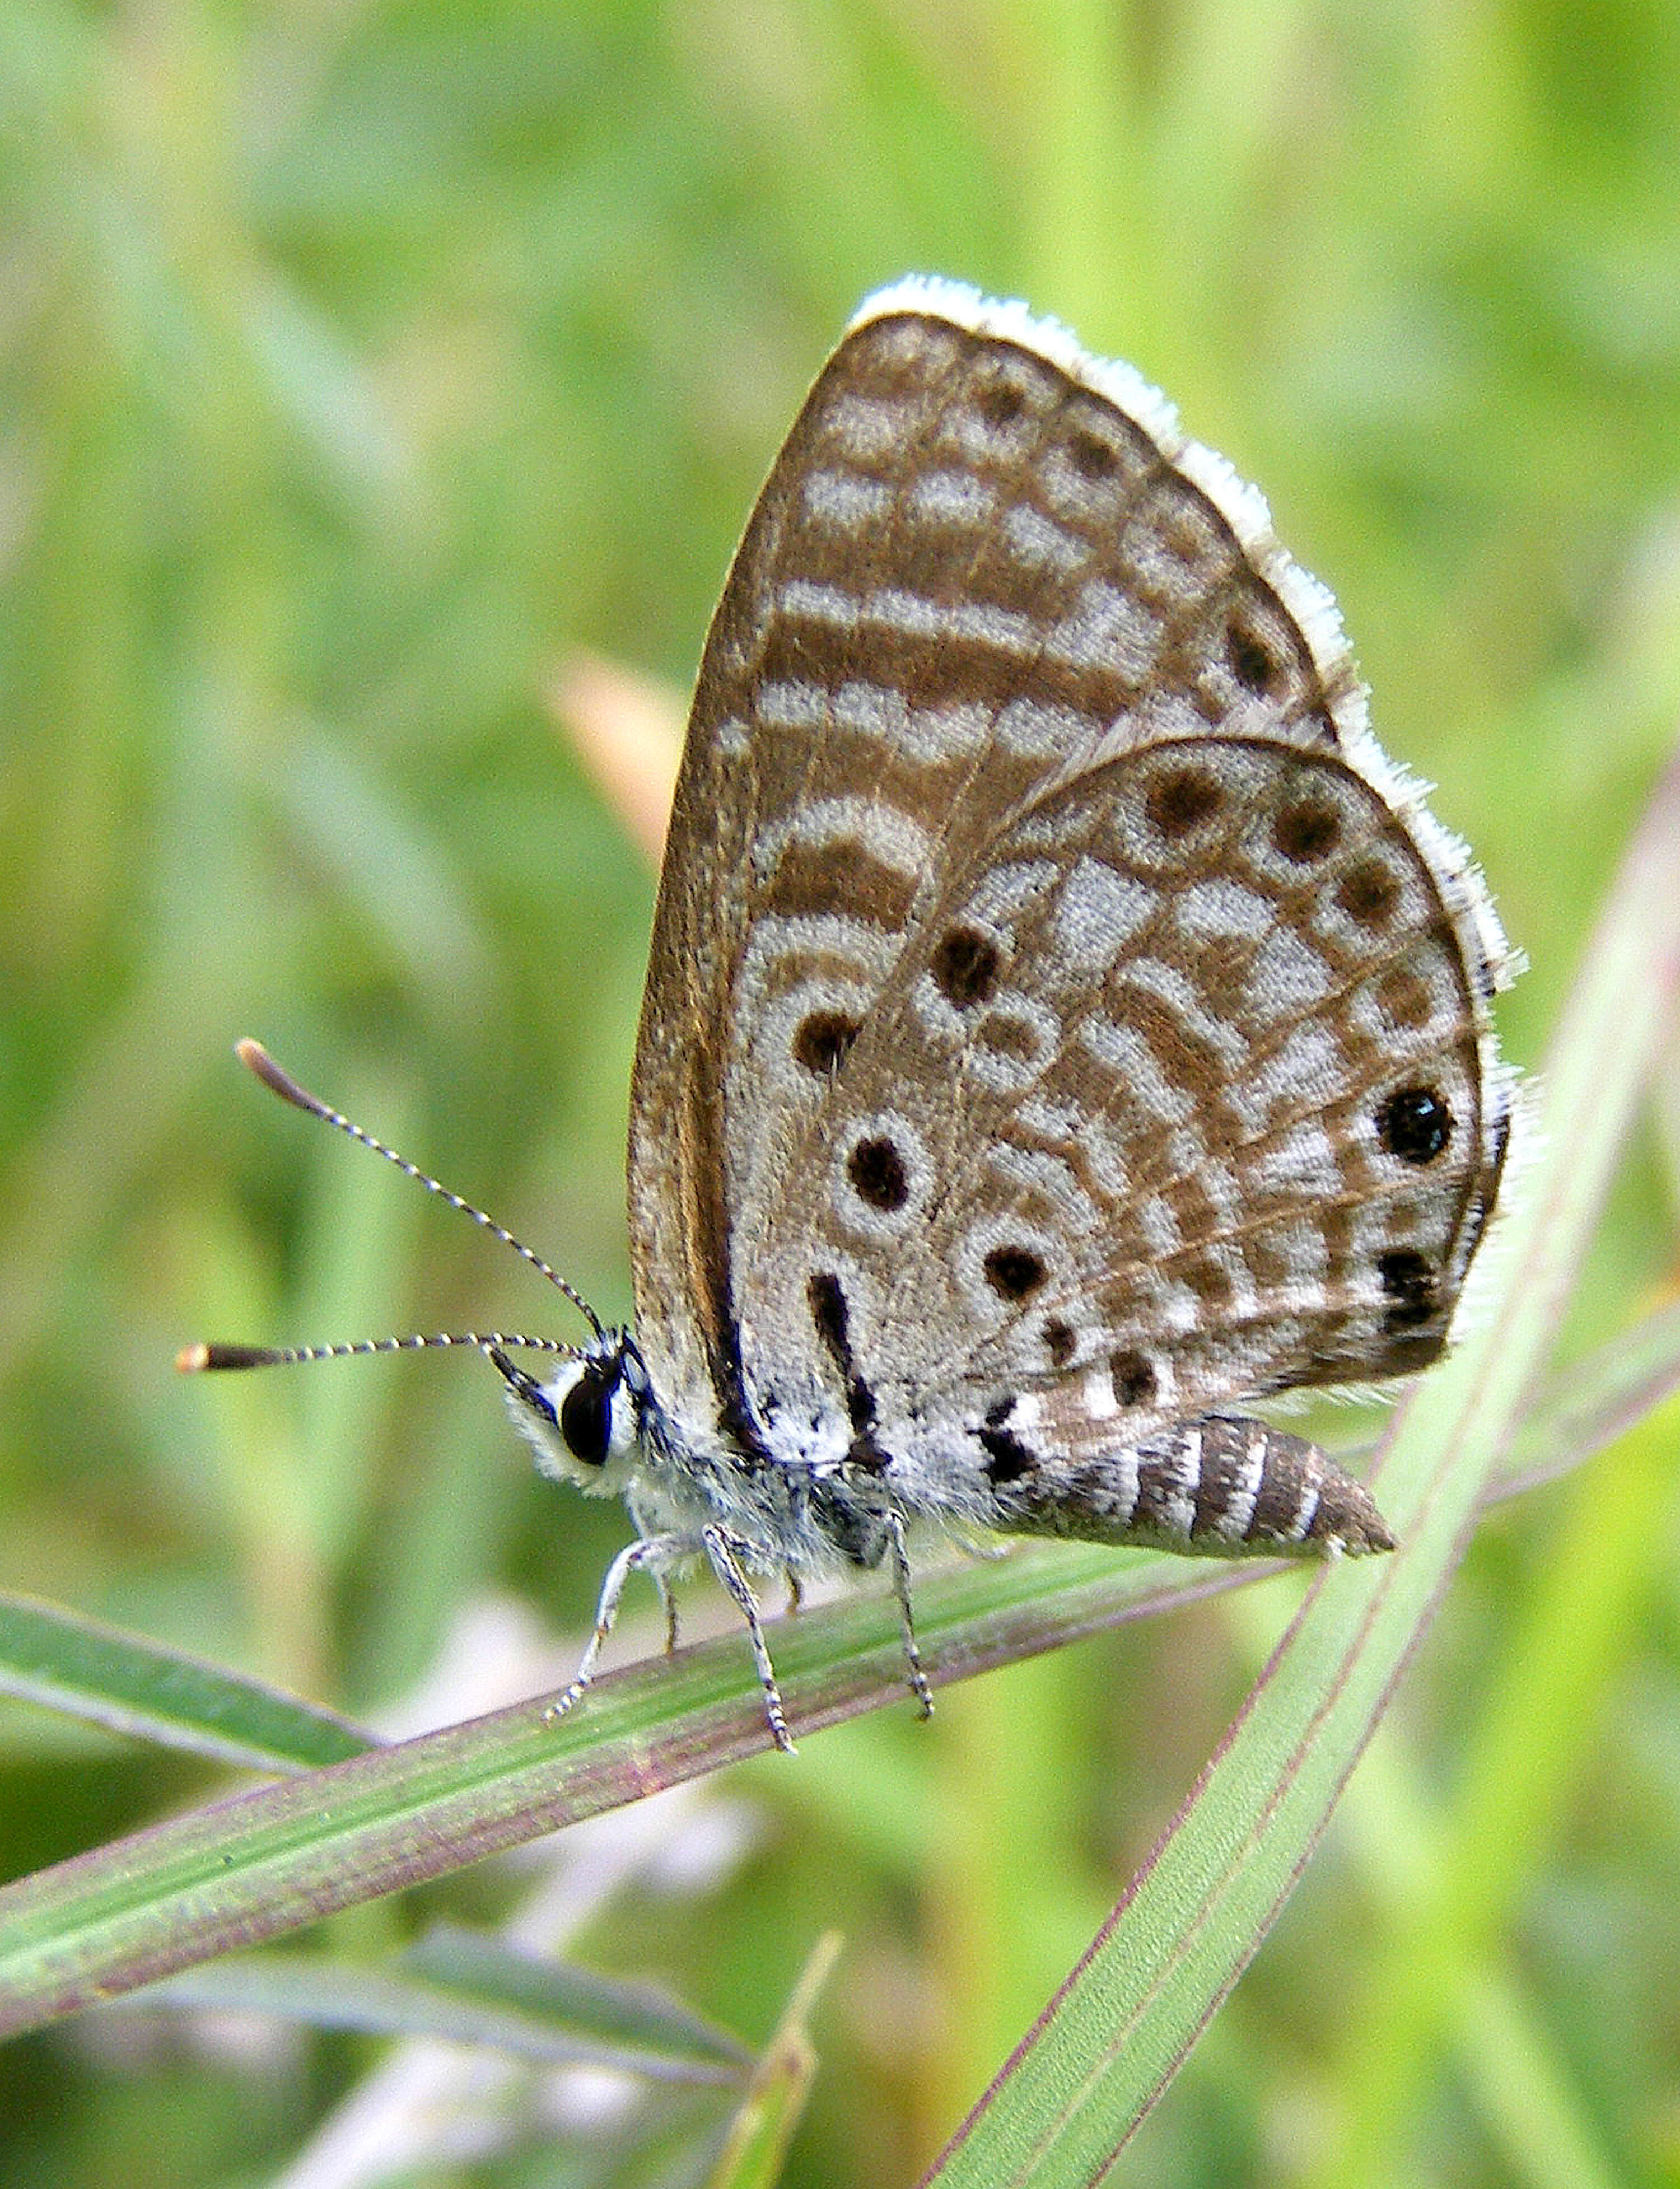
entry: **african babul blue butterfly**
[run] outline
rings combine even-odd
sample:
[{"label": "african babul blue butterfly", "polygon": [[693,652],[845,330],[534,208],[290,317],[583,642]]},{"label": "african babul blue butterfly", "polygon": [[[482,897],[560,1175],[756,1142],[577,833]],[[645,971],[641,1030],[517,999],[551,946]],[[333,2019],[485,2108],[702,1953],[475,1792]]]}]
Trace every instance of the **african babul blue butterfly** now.
[{"label": "african babul blue butterfly", "polygon": [[[908,280],[866,302],[819,377],[771,471],[722,592],[699,671],[665,859],[634,1073],[627,1168],[635,1330],[608,1328],[534,1254],[591,1324],[584,1345],[484,1333],[289,1349],[194,1347],[185,1365],[216,1368],[432,1343],[479,1344],[505,1378],[510,1410],[549,1473],[626,1502],[636,1533],[605,1578],[594,1635],[559,1710],[584,1694],[630,1574],[708,1564],[745,1617],[773,1738],[790,1744],[755,1587],[764,1575],[884,1566],[897,1594],[908,1684],[928,1707],[912,1612],[910,1534],[919,1522],[1227,1556],[1378,1552],[1393,1541],[1367,1490],[1315,1446],[1249,1414],[1269,1394],[1414,1372],[1440,1354],[1497,1191],[1511,1107],[1488,1011],[1512,960],[1472,862],[1377,746],[1332,601],[1276,544],[1264,505],[1128,368],[1089,358],[1061,328],[943,281]],[[241,1053],[277,1092],[392,1156],[247,1044]],[[514,1362],[522,1348],[562,1357],[546,1378]]]}]

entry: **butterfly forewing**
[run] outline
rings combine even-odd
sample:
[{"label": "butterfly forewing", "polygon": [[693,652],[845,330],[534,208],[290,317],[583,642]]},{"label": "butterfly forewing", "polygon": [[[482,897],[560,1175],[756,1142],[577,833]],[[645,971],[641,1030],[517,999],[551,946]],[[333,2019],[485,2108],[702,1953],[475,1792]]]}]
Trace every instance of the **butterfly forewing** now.
[{"label": "butterfly forewing", "polygon": [[1058,332],[941,286],[908,285],[866,309],[821,376],[769,477],[720,602],[699,682],[661,887],[631,1110],[631,1226],[641,1342],[663,1402],[694,1436],[724,1433],[771,1457],[874,1457],[911,1507],[985,1457],[984,1433],[1018,1394],[1032,1395],[1034,1436],[1074,1455],[1296,1383],[1392,1375],[1439,1350],[1498,1175],[1504,1117],[1485,1013],[1503,945],[1466,863],[1381,758],[1329,601],[1276,546],[1259,498],[1178,433],[1168,406],[1121,368],[1096,365]]}]

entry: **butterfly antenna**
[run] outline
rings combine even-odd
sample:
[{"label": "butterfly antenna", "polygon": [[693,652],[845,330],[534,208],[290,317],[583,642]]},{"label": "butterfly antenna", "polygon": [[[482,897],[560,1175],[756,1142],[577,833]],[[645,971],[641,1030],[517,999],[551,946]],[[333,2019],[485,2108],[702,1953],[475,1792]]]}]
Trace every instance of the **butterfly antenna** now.
[{"label": "butterfly antenna", "polygon": [[596,1338],[604,1334],[602,1324],[588,1301],[554,1268],[485,1213],[451,1191],[303,1086],[283,1070],[259,1044],[247,1037],[235,1044],[235,1055],[270,1090],[294,1106],[325,1122],[393,1165],[401,1173],[477,1224],[550,1281],[584,1315]]},{"label": "butterfly antenna", "polygon": [[[236,1056],[267,1088],[292,1106],[323,1121],[386,1160],[433,1195],[463,1213],[544,1276],[582,1314],[597,1339],[604,1335],[603,1326],[587,1299],[548,1263],[482,1210],[443,1185],[292,1078],[255,1039],[244,1038],[235,1045]],[[239,1369],[398,1351],[470,1345],[484,1351],[510,1348],[537,1350],[576,1359],[580,1349],[560,1340],[516,1333],[473,1332],[404,1335],[348,1343],[290,1348],[263,1348],[236,1344],[193,1344],[177,1355],[177,1366],[186,1372]]]},{"label": "butterfly antenna", "polygon": [[583,1357],[580,1349],[551,1338],[517,1333],[466,1332],[387,1336],[375,1339],[286,1348],[269,1348],[234,1343],[195,1343],[182,1349],[176,1356],[176,1369],[184,1373],[229,1371],[414,1350],[467,1346],[494,1357],[504,1349],[526,1349],[575,1359]]}]

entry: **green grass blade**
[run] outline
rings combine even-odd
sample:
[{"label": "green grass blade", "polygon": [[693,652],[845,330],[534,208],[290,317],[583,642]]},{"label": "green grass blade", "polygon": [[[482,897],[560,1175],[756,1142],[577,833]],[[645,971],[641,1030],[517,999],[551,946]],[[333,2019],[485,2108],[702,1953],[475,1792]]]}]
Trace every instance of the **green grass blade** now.
[{"label": "green grass blade", "polygon": [[1637,1425],[1680,1388],[1680,1305],[1669,1304],[1653,1311],[1637,1324],[1569,1365],[1567,1371],[1547,1378],[1528,1412],[1492,1489],[1499,1501],[1528,1492],[1563,1475]]},{"label": "green grass blade", "polygon": [[[603,1677],[568,1718],[547,1721],[540,1699],[212,1805],[0,1888],[0,2031],[20,2030],[400,1887],[441,1876],[466,1864],[765,1749],[768,1732],[743,1636],[731,1635]],[[1180,1569],[1184,1580],[1163,1587],[1160,1561],[1084,1546],[1040,1546],[1007,1559],[932,1575],[918,1593],[919,1628],[930,1678],[939,1685],[1231,1584],[1229,1570]],[[770,1626],[778,1675],[795,1730],[813,1731],[904,1694],[897,1608],[874,1593]]]},{"label": "green grass blade", "polygon": [[374,1739],[339,1716],[263,1683],[62,1609],[16,1596],[0,1594],[0,1691],[54,1708],[116,1733],[161,1743],[254,1769],[298,1771],[342,1760],[366,1750]]},{"label": "green grass blade", "polygon": [[781,2180],[789,2143],[801,2116],[816,2073],[817,2057],[806,2030],[810,2015],[837,1958],[841,1943],[836,1932],[822,1937],[809,1957],[744,2101],[728,2130],[716,2164],[707,2181],[707,2189],[771,2189]]},{"label": "green grass blade", "polygon": [[282,1953],[233,1956],[162,1983],[149,1990],[145,2005],[263,2013],[318,2027],[486,2045],[521,2058],[552,2063],[585,2062],[660,2080],[723,2085],[741,2084],[752,2061],[746,2049],[656,1987],[612,1978],[453,1926],[444,1926],[383,1968],[368,1971],[320,1955]]},{"label": "green grass blade", "polygon": [[[1349,2181],[1401,2184],[1408,2176],[1402,2137],[1417,2094],[1462,2004],[1478,1999],[1478,1977],[1496,1950],[1526,1885],[1550,1852],[1587,1758],[1573,1743],[1558,1741],[1557,1727],[1598,1722],[1612,1705],[1640,1629],[1642,1604],[1662,1586],[1670,1558],[1663,1519],[1672,1502],[1680,1409],[1672,1401],[1623,1441],[1615,1468],[1579,1479],[1555,1532],[1558,1553],[1480,1691],[1466,1700],[1470,1720],[1462,1782],[1451,1811],[1433,1834],[1432,1858],[1403,1915],[1390,1926],[1364,1976],[1362,2004],[1348,2018],[1341,2045],[1343,2068],[1357,2061],[1357,2104],[1348,2104],[1309,2181],[1319,2189]],[[1467,2020],[1462,2040],[1475,2057],[1480,2034]]]}]

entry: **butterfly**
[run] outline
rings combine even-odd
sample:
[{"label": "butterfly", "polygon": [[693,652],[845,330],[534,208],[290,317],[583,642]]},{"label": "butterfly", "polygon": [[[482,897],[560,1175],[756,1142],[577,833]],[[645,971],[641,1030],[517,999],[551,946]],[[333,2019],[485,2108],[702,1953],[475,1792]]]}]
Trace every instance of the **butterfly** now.
[{"label": "butterfly", "polygon": [[[1365,1554],[1394,1541],[1367,1490],[1321,1450],[1248,1411],[1277,1392],[1410,1374],[1440,1354],[1500,1185],[1513,1105],[1489,1010],[1513,962],[1476,868],[1377,746],[1332,599],[1275,541],[1265,506],[1129,368],[1091,358],[1059,326],[949,282],[913,277],[867,300],[819,376],[760,494],[715,614],[698,679],[665,857],[632,1083],[627,1174],[634,1327],[602,1327],[541,1377],[482,1339],[545,1470],[627,1506],[636,1534],[606,1575],[591,1643],[557,1711],[584,1694],[630,1575],[708,1564],[745,1618],[773,1739],[792,1745],[757,1598],[763,1576],[885,1568],[899,1603],[908,1684],[931,1707],[912,1613],[911,1535],[919,1524],[1225,1556]],[[270,1083],[363,1135],[269,1066]]]}]

